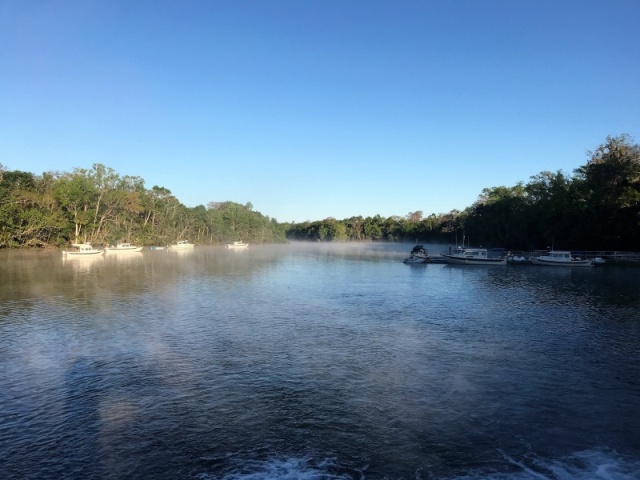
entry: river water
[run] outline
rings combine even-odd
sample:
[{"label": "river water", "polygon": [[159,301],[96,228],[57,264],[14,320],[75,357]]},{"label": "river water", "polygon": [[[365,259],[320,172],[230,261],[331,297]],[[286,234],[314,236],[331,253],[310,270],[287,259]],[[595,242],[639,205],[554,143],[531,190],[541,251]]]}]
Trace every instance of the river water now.
[{"label": "river water", "polygon": [[[207,479],[232,480],[291,479],[459,479],[640,479],[640,269],[616,267],[573,269],[526,266],[493,266],[403,265],[411,245],[291,245],[249,247],[245,252],[204,246],[187,253],[147,250],[137,254],[107,254],[104,258],[63,260],[60,252],[0,252],[0,479]],[[432,254],[447,247],[428,246]]]}]

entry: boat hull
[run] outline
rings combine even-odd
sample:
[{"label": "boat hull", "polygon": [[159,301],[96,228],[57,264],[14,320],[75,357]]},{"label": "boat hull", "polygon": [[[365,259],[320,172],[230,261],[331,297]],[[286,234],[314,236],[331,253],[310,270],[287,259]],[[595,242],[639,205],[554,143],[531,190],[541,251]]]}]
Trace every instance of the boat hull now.
[{"label": "boat hull", "polygon": [[88,257],[102,255],[104,252],[104,250],[98,250],[93,248],[91,244],[78,244],[74,243],[71,250],[63,250],[62,254],[66,257]]},{"label": "boat hull", "polygon": [[235,242],[231,244],[226,244],[226,248],[231,249],[246,249],[249,245],[249,244],[241,242]]},{"label": "boat hull", "polygon": [[181,241],[176,244],[173,244],[168,247],[169,250],[189,250],[194,248],[196,244],[190,243],[186,241]]},{"label": "boat hull", "polygon": [[430,258],[428,257],[416,255],[411,255],[411,256],[403,260],[403,263],[408,264],[421,264],[428,263],[430,262]]},{"label": "boat hull", "polygon": [[549,260],[538,258],[531,258],[530,260],[532,264],[537,265],[549,266],[554,267],[593,267],[594,265],[592,261],[588,260],[577,260],[565,261]]},{"label": "boat hull", "polygon": [[102,255],[104,252],[100,250],[96,251],[88,252],[81,252],[63,251],[63,255],[67,256],[68,257],[88,257]]},{"label": "boat hull", "polygon": [[143,247],[129,247],[125,248],[106,248],[105,250],[110,253],[125,253],[138,252],[142,251]]},{"label": "boat hull", "polygon": [[84,253],[68,252],[61,252],[68,257],[93,257],[98,255],[102,255],[102,252],[91,252],[87,253],[83,252]]},{"label": "boat hull", "polygon": [[506,258],[493,258],[479,259],[466,257],[462,257],[451,255],[441,255],[446,259],[447,263],[451,264],[466,265],[506,265]]}]

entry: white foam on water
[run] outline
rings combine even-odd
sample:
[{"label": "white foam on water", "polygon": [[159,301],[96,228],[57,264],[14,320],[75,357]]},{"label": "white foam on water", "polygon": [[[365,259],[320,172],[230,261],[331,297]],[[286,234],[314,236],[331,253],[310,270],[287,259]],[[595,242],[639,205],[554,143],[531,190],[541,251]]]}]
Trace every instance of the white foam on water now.
[{"label": "white foam on water", "polygon": [[[581,451],[559,460],[547,460],[534,456],[529,456],[525,459],[517,460],[500,451],[505,461],[505,471],[496,471],[478,470],[452,477],[443,477],[416,471],[415,480],[577,480],[640,480],[640,460],[625,458],[613,451],[597,450]],[[339,467],[332,458],[317,462],[304,458],[282,458],[262,461],[246,461],[222,475],[204,474],[199,476],[200,480],[367,480],[366,467],[361,471]],[[409,477],[396,476],[390,471],[384,478],[390,480]]]},{"label": "white foam on water", "polygon": [[516,471],[508,472],[494,472],[478,471],[451,478],[443,478],[438,480],[636,480],[640,479],[640,460],[625,458],[613,451],[593,449],[575,453],[567,457],[556,460],[546,460],[538,457],[528,458],[524,460],[517,460],[501,452],[507,463],[516,468]]},{"label": "white foam on water", "polygon": [[221,475],[204,475],[200,476],[201,480],[351,480],[358,478],[348,474],[336,473],[338,469],[335,463],[332,459],[326,459],[321,462],[314,464],[310,459],[304,458],[284,458],[282,459],[274,459],[262,461],[248,461],[226,473]]}]

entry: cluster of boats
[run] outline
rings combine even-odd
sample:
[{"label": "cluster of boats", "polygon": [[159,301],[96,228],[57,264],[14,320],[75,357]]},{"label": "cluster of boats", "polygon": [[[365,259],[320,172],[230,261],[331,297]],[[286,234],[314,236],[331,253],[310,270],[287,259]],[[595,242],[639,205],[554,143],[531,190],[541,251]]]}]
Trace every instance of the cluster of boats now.
[{"label": "cluster of boats", "polygon": [[[66,257],[85,257],[98,256],[107,253],[124,253],[141,252],[144,247],[134,245],[125,242],[107,246],[101,249],[95,247],[89,243],[73,243],[68,250],[63,250],[62,254]],[[175,243],[166,247],[160,246],[153,246],[149,248],[152,250],[184,251],[193,249],[196,245],[186,240],[180,240]],[[239,240],[225,246],[228,248],[233,249],[245,249],[250,245]]]},{"label": "cluster of boats", "polygon": [[[71,244],[71,248],[62,252],[64,257],[83,257],[98,256],[107,253],[130,253],[141,252],[143,248],[142,246],[137,246],[130,243],[123,242],[118,244],[105,246],[103,249],[99,249],[88,243],[79,244],[75,243]],[[169,249],[189,249],[194,247],[194,244],[190,243],[187,241],[180,241],[175,244],[167,247]],[[152,247],[152,249],[162,249],[165,247]]]},{"label": "cluster of boats", "polygon": [[129,243],[119,243],[116,245],[107,246],[103,249],[97,249],[88,243],[79,244],[73,243],[70,250],[63,250],[63,256],[71,257],[76,256],[93,256],[102,255],[107,252],[117,253],[124,252],[140,252],[143,247],[133,245]]},{"label": "cluster of boats", "polygon": [[527,257],[523,256],[508,256],[504,249],[499,248],[493,249],[457,247],[448,253],[444,253],[438,256],[431,257],[423,245],[415,245],[412,250],[409,257],[402,261],[406,264],[435,263],[443,263],[463,265],[507,265],[507,263],[518,264],[527,264],[562,267],[591,267],[604,262],[603,258],[588,259],[573,254],[569,251],[551,251]]},{"label": "cluster of boats", "polygon": [[[406,264],[444,263],[463,265],[487,265],[526,264],[567,267],[591,267],[599,263],[604,263],[604,259],[598,258],[592,259],[582,258],[569,251],[552,251],[527,257],[523,256],[508,256],[504,249],[493,249],[456,247],[453,251],[432,257],[423,245],[415,245],[411,251],[409,256],[402,261]],[[65,257],[81,257],[102,255],[106,253],[126,253],[142,251],[143,247],[122,242],[114,246],[108,246],[103,249],[96,249],[90,243],[73,244],[71,249],[62,252]],[[195,245],[186,240],[182,240],[166,247],[169,251],[183,251],[193,249]],[[250,245],[241,241],[236,241],[225,246],[229,249],[245,249]],[[164,249],[164,247],[150,247],[154,250]]]}]

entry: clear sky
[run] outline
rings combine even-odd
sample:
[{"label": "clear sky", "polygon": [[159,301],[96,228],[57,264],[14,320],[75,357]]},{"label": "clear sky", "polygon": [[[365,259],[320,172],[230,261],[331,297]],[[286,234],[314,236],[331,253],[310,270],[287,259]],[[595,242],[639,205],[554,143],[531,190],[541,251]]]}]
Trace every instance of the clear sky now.
[{"label": "clear sky", "polygon": [[69,171],[102,163],[120,174],[143,177],[146,187],[164,186],[189,207],[216,201],[252,202],[255,210],[283,222],[380,215],[386,217],[421,210],[427,215],[470,206],[485,187],[511,186],[545,170],[570,172],[587,161],[587,151],[624,132],[640,142],[640,2],[636,0],[227,0],[121,0],[0,0],[0,163],[9,169],[32,172]]}]

